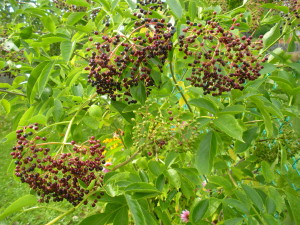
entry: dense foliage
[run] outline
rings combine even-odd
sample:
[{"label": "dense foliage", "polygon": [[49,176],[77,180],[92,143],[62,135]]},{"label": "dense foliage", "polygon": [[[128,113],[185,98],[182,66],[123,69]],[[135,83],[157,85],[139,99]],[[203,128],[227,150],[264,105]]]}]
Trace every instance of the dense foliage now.
[{"label": "dense foliage", "polygon": [[[5,223],[31,224],[30,213],[46,213],[33,224],[136,224],[140,225],[169,224],[300,224],[300,191],[299,135],[300,72],[299,51],[300,3],[296,0],[269,1],[265,0],[224,1],[186,0],[54,0],[21,1],[10,0],[1,2],[0,77],[1,143],[1,159],[8,168],[2,168],[1,181],[22,184],[22,197],[18,194],[1,202],[0,219]],[[4,192],[15,192],[13,186]]]}]

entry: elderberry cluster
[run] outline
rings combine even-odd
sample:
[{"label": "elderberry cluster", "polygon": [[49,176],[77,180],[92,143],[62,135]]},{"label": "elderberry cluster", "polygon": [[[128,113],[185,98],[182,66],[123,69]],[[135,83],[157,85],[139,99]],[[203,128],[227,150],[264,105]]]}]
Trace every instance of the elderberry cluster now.
[{"label": "elderberry cluster", "polygon": [[[108,95],[113,100],[122,99],[129,103],[137,103],[132,97],[130,90],[133,87],[140,85],[145,86],[147,94],[151,93],[149,88],[155,85],[152,72],[155,65],[162,73],[162,66],[166,61],[169,52],[173,46],[171,39],[175,29],[171,24],[166,22],[165,19],[147,18],[142,18],[151,14],[151,11],[140,9],[138,14],[136,11],[133,15],[137,18],[134,28],[128,36],[120,35],[109,36],[103,35],[101,39],[97,38],[93,48],[85,49],[88,51],[94,50],[88,65],[85,69],[90,71],[88,77],[88,82],[97,88],[97,93],[101,95]],[[89,41],[94,41],[94,38],[90,37]],[[93,34],[98,35],[97,31]]]},{"label": "elderberry cluster", "polygon": [[[254,41],[252,40],[252,36],[248,37],[244,36],[240,37],[234,34],[231,30],[240,25],[234,17],[232,26],[228,29],[224,28],[216,21],[207,21],[204,25],[200,23],[198,24],[187,21],[187,27],[183,29],[184,35],[179,35],[179,50],[184,54],[183,58],[189,60],[188,66],[192,68],[192,75],[186,79],[191,82],[192,86],[203,88],[205,94],[220,95],[224,92],[228,92],[232,89],[243,89],[243,85],[246,80],[255,80],[260,76],[259,71],[263,68],[260,64],[260,60],[252,52],[263,48],[262,40]],[[261,60],[265,61],[266,59]]]},{"label": "elderberry cluster", "polygon": [[[13,148],[11,155],[15,160],[15,175],[20,178],[21,182],[26,183],[40,196],[40,202],[44,202],[48,203],[51,199],[55,202],[66,200],[75,206],[84,200],[84,196],[95,189],[102,184],[102,172],[105,162],[103,153],[106,148],[101,143],[92,136],[84,145],[77,145],[74,140],[69,144],[73,147],[67,152],[60,152],[53,153],[49,146],[56,143],[46,142],[48,138],[35,135],[35,131],[39,129],[38,124],[33,124],[16,131],[17,137],[17,143]],[[95,201],[91,206],[94,206]]]}]

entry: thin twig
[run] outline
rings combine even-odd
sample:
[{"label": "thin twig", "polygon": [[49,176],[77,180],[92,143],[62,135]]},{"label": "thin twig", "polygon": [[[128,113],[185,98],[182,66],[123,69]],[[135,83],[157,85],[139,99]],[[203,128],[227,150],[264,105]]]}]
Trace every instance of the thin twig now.
[{"label": "thin twig", "polygon": [[119,130],[115,124],[113,122],[113,125],[116,129],[116,133],[118,134],[123,146],[124,146],[125,149],[126,147],[126,146],[121,133],[119,135],[118,130]]},{"label": "thin twig", "polygon": [[250,123],[263,122],[263,120],[254,120],[252,121],[248,121],[244,122],[245,124]]},{"label": "thin twig", "polygon": [[88,62],[89,62],[89,59],[80,55],[76,53],[72,53],[75,55],[80,57]]},{"label": "thin twig", "polygon": [[75,211],[77,209],[83,204],[85,200],[89,198],[91,195],[95,194],[98,190],[91,192],[76,206],[70,209],[64,213],[52,220],[45,225],[50,225],[54,224],[60,220],[64,217]]},{"label": "thin twig", "polygon": [[175,84],[175,86],[181,95],[188,108],[191,113],[193,113],[193,112],[190,105],[189,104],[184,94],[180,88],[177,83],[177,81],[175,77],[173,69],[173,65],[171,61],[170,63],[170,70],[172,78]]},{"label": "thin twig", "polygon": [[228,170],[228,174],[230,179],[236,188],[237,186],[238,188],[238,186],[234,178],[233,178],[231,173],[232,173],[231,169],[229,172]]},{"label": "thin twig", "polygon": [[127,164],[132,161],[135,157],[136,156],[140,153],[140,149],[136,151],[132,156],[122,163],[119,164],[114,167],[111,171],[114,171],[123,166]]},{"label": "thin twig", "polygon": [[0,92],[3,92],[16,95],[23,96],[23,97],[27,97],[25,94],[14,92],[9,91],[4,89],[0,89]]},{"label": "thin twig", "polygon": [[74,115],[70,121],[65,135],[63,142],[64,143],[66,144],[68,137],[69,134],[73,123],[76,117],[83,108],[88,104],[89,104],[92,99],[97,96],[97,93],[96,93],[92,95],[87,101],[82,104],[78,110]]},{"label": "thin twig", "polygon": [[278,138],[271,138],[258,140],[258,142],[263,142],[271,140],[275,140],[284,139],[284,137],[280,137]]}]

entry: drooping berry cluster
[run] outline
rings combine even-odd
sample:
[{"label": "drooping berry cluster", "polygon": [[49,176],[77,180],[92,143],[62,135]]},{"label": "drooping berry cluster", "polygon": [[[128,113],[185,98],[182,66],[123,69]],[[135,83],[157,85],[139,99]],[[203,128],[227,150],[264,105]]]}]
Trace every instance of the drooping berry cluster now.
[{"label": "drooping berry cluster", "polygon": [[[74,146],[67,152],[60,152],[52,153],[49,146],[55,144],[50,142],[46,143],[47,138],[35,135],[34,132],[39,129],[38,124],[34,124],[16,131],[17,135],[17,143],[13,148],[11,155],[16,161],[15,175],[21,179],[21,182],[27,183],[40,197],[40,202],[44,202],[48,203],[50,199],[56,202],[66,200],[74,205],[80,203],[88,193],[101,185],[103,176],[102,174],[103,166],[105,162],[103,153],[106,147],[93,137],[88,140],[85,145],[77,145],[73,140],[69,145]],[[88,190],[85,188],[92,185]]]},{"label": "drooping berry cluster", "polygon": [[259,50],[263,47],[262,40],[253,41],[251,36],[249,37],[244,36],[240,37],[234,34],[231,30],[240,25],[234,17],[232,26],[228,29],[222,27],[218,22],[212,21],[207,21],[206,24],[198,24],[187,21],[187,27],[183,29],[184,35],[179,35],[179,51],[182,51],[184,54],[183,58],[189,60],[188,66],[192,68],[192,75],[186,79],[194,86],[203,88],[205,94],[220,95],[224,92],[228,92],[232,89],[243,89],[243,85],[246,80],[255,80],[260,76],[259,72],[262,68],[260,61],[253,53],[253,51]]},{"label": "drooping berry cluster", "polygon": [[[130,88],[140,85],[146,86],[147,94],[150,94],[150,87],[155,85],[152,72],[154,66],[159,68],[162,72],[162,65],[164,64],[173,45],[171,38],[173,34],[174,27],[170,23],[166,23],[165,19],[147,18],[141,18],[148,15],[152,12],[140,9],[138,13],[133,14],[137,19],[131,32],[128,36],[118,34],[110,37],[105,35],[100,39],[95,37],[95,41],[91,59],[89,62],[89,67],[84,68],[91,71],[88,76],[88,82],[97,88],[97,93],[101,95],[108,95],[112,100],[116,100],[122,98],[129,103],[136,103],[130,92]],[[96,36],[100,32],[94,32]],[[92,37],[88,40],[94,41]],[[90,47],[87,51],[92,50]]]}]

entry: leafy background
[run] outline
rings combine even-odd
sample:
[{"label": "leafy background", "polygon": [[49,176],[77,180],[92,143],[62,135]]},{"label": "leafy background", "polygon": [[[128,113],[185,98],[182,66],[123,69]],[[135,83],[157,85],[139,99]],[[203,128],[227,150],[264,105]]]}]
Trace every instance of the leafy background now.
[{"label": "leafy background", "polygon": [[[256,40],[262,33],[264,48],[254,54],[262,56],[269,55],[258,79],[246,82],[244,90],[233,90],[220,96],[204,95],[202,89],[193,87],[185,80],[191,73],[186,61],[180,59],[180,52],[175,48],[160,74],[161,86],[153,89],[148,97],[141,89],[132,95],[139,101],[137,105],[128,105],[120,101],[114,102],[103,96],[95,96],[95,88],[87,84],[87,68],[90,55],[86,50],[91,44],[88,40],[95,30],[107,35],[116,32],[129,33],[134,21],[132,14],[136,10],[137,2],[130,0],[107,0],[27,1],[17,2],[12,0],[2,2],[1,13],[1,81],[0,86],[1,96],[1,188],[0,219],[3,224],[151,224],[181,224],[180,215],[185,208],[190,211],[189,224],[300,224],[299,173],[299,67],[299,39],[297,32],[299,20],[289,6],[294,1],[223,1],[167,0],[164,4],[164,10],[158,10],[154,16],[167,19],[176,26],[174,42],[188,21],[202,22],[211,18],[212,12],[217,12],[217,19],[229,30],[233,18],[243,14],[240,26],[232,31],[239,35],[253,35]],[[15,141],[15,130],[36,122],[47,128],[48,139],[66,142],[74,140],[80,144],[93,135],[108,143],[107,158],[114,164],[107,169],[114,170],[105,174],[103,187],[98,188],[105,193],[95,207],[80,205],[74,207],[67,203],[39,203],[37,194],[19,181],[14,174],[14,163],[10,159],[10,150]],[[162,140],[168,141],[161,147],[155,143]]]}]

